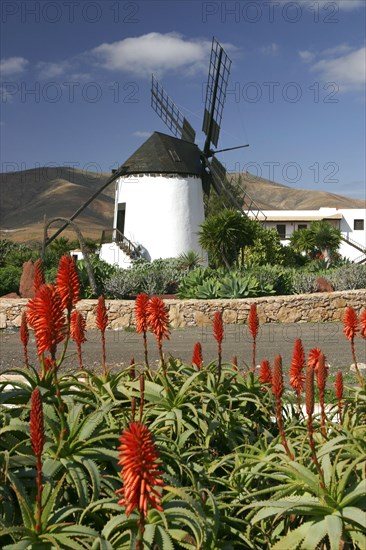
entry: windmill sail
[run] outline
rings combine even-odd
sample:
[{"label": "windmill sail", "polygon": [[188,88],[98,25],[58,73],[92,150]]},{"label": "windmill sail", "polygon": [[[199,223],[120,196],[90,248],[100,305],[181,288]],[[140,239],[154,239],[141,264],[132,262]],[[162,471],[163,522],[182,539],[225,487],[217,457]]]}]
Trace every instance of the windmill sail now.
[{"label": "windmill sail", "polygon": [[173,101],[168,95],[153,74],[152,76],[151,99],[151,105],[152,107],[161,119],[175,136],[184,140],[194,143],[196,134],[194,130],[187,120],[179,110]]},{"label": "windmill sail", "polygon": [[226,92],[231,65],[231,61],[220,44],[213,37],[212,45],[206,94],[202,131],[207,135],[204,150],[206,156],[209,152],[211,142],[216,147],[218,142],[224,104],[225,102]]}]

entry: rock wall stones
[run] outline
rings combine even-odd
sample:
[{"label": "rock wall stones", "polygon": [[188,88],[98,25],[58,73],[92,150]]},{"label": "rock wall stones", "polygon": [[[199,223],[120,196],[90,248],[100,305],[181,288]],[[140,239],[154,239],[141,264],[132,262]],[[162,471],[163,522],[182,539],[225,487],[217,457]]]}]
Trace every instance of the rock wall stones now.
[{"label": "rock wall stones", "polygon": [[[339,321],[343,318],[346,306],[352,306],[358,315],[366,306],[366,290],[354,290],[349,291],[283,296],[274,296],[246,299],[220,300],[177,300],[171,299],[165,300],[169,310],[171,326],[175,328],[183,328],[189,326],[196,326],[205,327],[211,325],[215,310],[222,310],[224,324],[241,324],[246,323],[251,303],[256,302],[258,314],[261,323],[272,322],[286,323],[300,322]],[[128,300],[106,300],[109,321],[108,328],[113,329],[129,328],[134,326],[134,301]],[[0,302],[0,329],[20,326],[22,312],[26,306],[28,299],[14,299],[2,298]],[[82,300],[76,306],[86,317],[88,329],[96,328],[95,320],[96,300]]]}]

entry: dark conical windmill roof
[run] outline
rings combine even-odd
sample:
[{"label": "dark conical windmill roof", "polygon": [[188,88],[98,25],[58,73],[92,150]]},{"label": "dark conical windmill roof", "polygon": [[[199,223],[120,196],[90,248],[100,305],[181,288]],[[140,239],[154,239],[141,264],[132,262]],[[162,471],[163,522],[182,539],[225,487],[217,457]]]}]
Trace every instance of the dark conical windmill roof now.
[{"label": "dark conical windmill roof", "polygon": [[201,176],[200,152],[199,148],[193,143],[158,132],[154,132],[128,159],[122,166],[126,174],[153,173],[169,173]]}]

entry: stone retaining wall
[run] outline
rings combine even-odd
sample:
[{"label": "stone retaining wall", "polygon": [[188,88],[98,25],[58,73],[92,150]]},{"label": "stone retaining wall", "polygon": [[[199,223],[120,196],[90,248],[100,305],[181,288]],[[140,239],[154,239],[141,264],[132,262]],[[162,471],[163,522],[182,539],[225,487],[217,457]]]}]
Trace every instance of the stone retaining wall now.
[{"label": "stone retaining wall", "polygon": [[[169,299],[165,300],[168,307],[172,328],[182,328],[188,326],[207,326],[211,324],[215,310],[222,310],[225,324],[238,324],[246,322],[251,304],[256,302],[260,322],[278,322],[283,323],[302,322],[337,321],[342,320],[346,306],[352,306],[358,315],[366,305],[366,290],[354,290],[350,291],[282,296],[271,296],[247,299],[219,300],[183,300]],[[113,329],[125,328],[134,326],[134,300],[106,300],[109,321],[108,328]],[[22,313],[28,300],[24,299],[0,299],[0,329],[20,326]],[[88,329],[95,328],[95,318],[96,300],[81,300],[77,307],[86,316]]]}]

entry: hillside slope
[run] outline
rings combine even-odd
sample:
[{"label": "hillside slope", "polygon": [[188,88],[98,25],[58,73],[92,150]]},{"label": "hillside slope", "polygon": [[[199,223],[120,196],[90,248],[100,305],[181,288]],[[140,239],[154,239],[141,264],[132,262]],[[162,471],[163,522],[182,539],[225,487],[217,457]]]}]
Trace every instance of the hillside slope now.
[{"label": "hillside slope", "polygon": [[[66,167],[57,167],[53,168],[39,168],[31,170],[0,174],[0,238],[6,238],[18,241],[43,240],[44,215],[49,220],[55,216],[69,217],[98,189],[107,181],[109,174],[99,174]],[[235,179],[240,177],[241,185],[261,209],[281,209],[285,210],[316,209],[321,207],[366,208],[366,200],[349,198],[331,193],[296,189],[245,173],[232,175]],[[85,237],[99,239],[104,228],[112,228],[113,220],[115,186],[112,182],[84,211],[76,220]],[[64,235],[74,240],[73,230],[65,230]],[[49,236],[54,232],[50,227]]]}]

